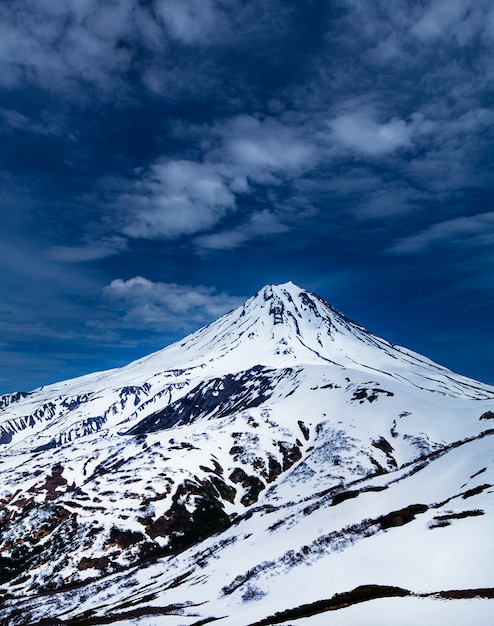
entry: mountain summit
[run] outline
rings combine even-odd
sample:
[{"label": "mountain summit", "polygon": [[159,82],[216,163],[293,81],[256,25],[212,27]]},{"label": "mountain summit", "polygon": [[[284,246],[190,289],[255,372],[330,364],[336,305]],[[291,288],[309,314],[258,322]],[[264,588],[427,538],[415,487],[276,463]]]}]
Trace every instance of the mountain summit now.
[{"label": "mountain summit", "polygon": [[[414,385],[419,378],[421,386],[449,394],[466,393],[473,396],[480,390],[480,397],[484,397],[484,392],[470,379],[460,376],[420,355],[375,336],[340,312],[320,297],[289,282],[284,284],[266,286],[239,308],[227,314],[214,323],[192,335],[182,342],[164,350],[161,355],[177,362],[181,355],[195,363],[195,357],[202,363],[209,354],[209,362],[217,361],[219,368],[223,366],[222,360],[227,359],[233,368],[235,361],[244,365],[259,364],[278,366],[283,364],[310,363],[327,363],[401,378],[405,377]],[[185,348],[189,353],[181,352]]]},{"label": "mountain summit", "polygon": [[[220,620],[228,626],[291,623],[301,617],[309,624],[384,624],[389,607],[413,606],[416,621],[455,624],[462,600],[473,597],[476,623],[487,624],[493,611],[484,604],[494,596],[491,581],[494,465],[492,459],[494,388],[458,375],[420,355],[376,337],[318,297],[290,283],[266,286],[240,307],[169,347],[118,369],[88,375],[32,391],[0,397],[0,601],[0,619],[13,626],[40,623],[75,624],[122,623],[190,625]],[[373,614],[357,608],[372,598]],[[456,603],[451,611],[436,598],[447,598]],[[332,609],[317,623],[317,614]],[[309,565],[312,583],[305,584]]]},{"label": "mountain summit", "polygon": [[241,306],[182,340],[124,367],[81,377],[47,386],[29,393],[9,394],[0,398],[0,443],[5,449],[19,450],[58,445],[104,428],[111,428],[152,415],[162,405],[168,406],[188,388],[205,379],[249,370],[255,366],[282,368],[310,365],[332,365],[339,371],[345,370],[382,376],[448,396],[487,399],[494,397],[494,388],[456,374],[416,353],[376,337],[338,311],[320,297],[290,283],[266,286]]}]

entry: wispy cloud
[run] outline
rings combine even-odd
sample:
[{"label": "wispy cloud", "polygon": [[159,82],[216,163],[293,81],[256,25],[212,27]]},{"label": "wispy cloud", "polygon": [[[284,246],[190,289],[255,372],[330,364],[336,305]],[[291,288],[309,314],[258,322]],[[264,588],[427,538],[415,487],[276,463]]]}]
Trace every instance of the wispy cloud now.
[{"label": "wispy cloud", "polygon": [[242,299],[230,296],[223,292],[219,292],[214,288],[202,285],[193,286],[159,282],[153,282],[145,278],[138,276],[127,280],[115,279],[104,290],[104,295],[107,299],[120,304],[123,308],[122,324],[127,327],[142,329],[150,328],[163,331],[163,327],[168,328],[179,329],[213,319],[227,312],[241,303]]},{"label": "wispy cloud", "polygon": [[18,131],[38,135],[59,135],[61,131],[60,127],[52,121],[43,120],[41,122],[12,109],[0,109],[0,133],[13,133]]},{"label": "wispy cloud", "polygon": [[144,77],[164,66],[164,76],[177,64],[170,57],[168,47],[174,41],[185,45],[215,43],[227,18],[214,0],[184,0],[178,3],[167,0],[153,0],[147,3],[137,3],[130,0],[115,0],[111,2],[100,0],[86,0],[78,2],[53,2],[42,0],[22,0],[14,3],[0,3],[0,85],[9,88],[31,84],[72,97],[86,97],[88,89],[101,96],[113,97],[119,91],[129,94],[127,80],[128,74],[138,67]]},{"label": "wispy cloud", "polygon": [[[79,81],[94,85],[105,91],[113,86],[130,62],[129,49],[118,44],[132,37],[132,3],[122,0],[110,4],[94,0],[78,3],[55,3],[43,1],[23,0],[17,3],[1,3],[0,8],[0,61],[1,65],[0,82],[4,87],[13,87],[33,82],[45,88],[66,91],[76,86]],[[111,75],[111,86],[104,86]]]},{"label": "wispy cloud", "polygon": [[494,241],[494,212],[490,212],[466,217],[461,217],[436,223],[416,234],[404,238],[391,247],[389,251],[399,254],[411,254],[424,252],[434,245],[444,243],[449,246],[466,245],[492,245]]},{"label": "wispy cloud", "polygon": [[194,242],[200,249],[211,250],[230,250],[239,246],[246,242],[256,238],[265,237],[272,235],[277,235],[289,231],[289,226],[281,222],[275,214],[268,210],[264,210],[251,215],[248,221],[234,228],[197,237]]},{"label": "wispy cloud", "polygon": [[430,42],[442,37],[454,38],[462,46],[470,40],[483,25],[478,19],[480,15],[475,9],[476,2],[471,0],[434,0],[411,28],[411,33],[422,41]]},{"label": "wispy cloud", "polygon": [[[284,30],[284,5],[276,0],[267,3],[263,0],[253,0],[249,3],[215,0],[151,0],[144,2],[129,0],[82,0],[75,2],[53,2],[49,0],[20,0],[0,3],[0,85],[8,89],[33,85],[78,101],[88,98],[133,99],[131,83],[139,75],[141,85],[166,98],[173,97],[178,91],[191,92],[189,78],[193,73],[196,86],[215,82],[221,72],[215,71],[206,76],[203,68],[210,66],[209,58],[190,60],[197,47],[241,50],[249,49],[254,45],[271,48]],[[277,34],[272,32],[273,15],[277,22]],[[271,41],[264,36],[271,31]],[[186,66],[188,71],[184,77],[183,70]],[[176,46],[182,47],[177,55]]]},{"label": "wispy cloud", "polygon": [[127,248],[127,244],[126,240],[120,237],[112,237],[106,240],[96,241],[87,241],[84,245],[76,246],[54,246],[44,252],[44,256],[50,260],[57,261],[64,263],[75,263],[100,260],[120,253]]},{"label": "wispy cloud", "polygon": [[[292,176],[310,169],[317,157],[313,141],[303,128],[289,125],[273,118],[260,119],[252,116],[240,115],[222,125],[216,129],[217,134],[222,138],[223,142],[217,154],[227,163],[232,163],[242,171],[244,176],[248,176],[254,179],[264,180],[267,174],[272,175]],[[217,153],[213,152],[212,157]]]},{"label": "wispy cloud", "polygon": [[127,222],[122,229],[123,233],[134,238],[154,239],[159,238],[172,239],[185,234],[193,234],[212,227],[231,210],[235,208],[235,197],[231,188],[235,182],[224,175],[214,164],[189,161],[167,161],[156,163],[127,191],[118,198],[117,203],[123,205],[128,215]]},{"label": "wispy cloud", "polygon": [[163,0],[156,4],[156,13],[167,29],[171,36],[186,44],[204,44],[212,41],[214,35],[218,35],[220,30],[225,26],[226,16],[213,0],[184,0],[179,3],[172,0]]},{"label": "wispy cloud", "polygon": [[375,156],[391,153],[400,148],[405,148],[411,145],[413,137],[416,131],[417,120],[421,121],[416,115],[410,122],[394,117],[386,121],[379,122],[370,110],[356,110],[339,115],[328,123],[331,129],[333,141],[343,147],[364,155]]},{"label": "wispy cloud", "polygon": [[[102,182],[103,191],[110,196],[116,212],[120,211],[121,233],[130,238],[155,239],[169,239],[206,232],[221,225],[222,220],[228,215],[239,211],[238,199],[253,193],[257,185],[275,187],[302,174],[317,163],[317,149],[310,137],[305,137],[301,129],[270,118],[261,119],[250,116],[239,116],[200,130],[205,148],[200,161],[159,159],[147,168],[134,172],[134,180],[113,179]],[[200,246],[231,249],[255,237],[285,232],[287,228],[268,210],[245,209],[244,226],[196,239]]]}]

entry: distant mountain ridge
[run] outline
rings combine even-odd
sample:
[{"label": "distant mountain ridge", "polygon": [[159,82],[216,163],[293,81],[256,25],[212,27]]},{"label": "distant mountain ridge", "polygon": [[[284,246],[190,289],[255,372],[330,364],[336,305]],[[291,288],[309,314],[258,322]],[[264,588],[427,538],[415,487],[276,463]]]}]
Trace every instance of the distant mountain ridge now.
[{"label": "distant mountain ridge", "polygon": [[[291,610],[367,584],[376,584],[380,590],[362,592],[366,599],[384,597],[390,588],[406,589],[385,602],[411,602],[423,590],[423,605],[438,611],[435,591],[489,589],[488,557],[493,556],[492,530],[494,469],[490,445],[494,407],[494,388],[454,373],[420,355],[376,337],[323,300],[291,283],[268,285],[234,311],[172,345],[124,367],[64,381],[29,392],[0,396],[0,595],[0,615],[10,624],[33,624],[44,617],[62,623],[161,623],[152,615],[161,615],[162,623],[181,625],[222,619],[222,623],[243,626],[286,612],[286,624],[296,618]],[[452,540],[465,544],[477,563],[419,576],[421,559],[446,558]],[[415,544],[407,574],[400,567],[403,550],[394,542]],[[311,566],[321,580],[307,589],[300,566]],[[324,586],[325,573],[339,567],[347,573]],[[286,599],[284,580],[295,593]],[[313,623],[312,609],[299,609]],[[360,559],[369,565],[363,568],[352,565]],[[482,608],[486,595],[474,596]]]}]

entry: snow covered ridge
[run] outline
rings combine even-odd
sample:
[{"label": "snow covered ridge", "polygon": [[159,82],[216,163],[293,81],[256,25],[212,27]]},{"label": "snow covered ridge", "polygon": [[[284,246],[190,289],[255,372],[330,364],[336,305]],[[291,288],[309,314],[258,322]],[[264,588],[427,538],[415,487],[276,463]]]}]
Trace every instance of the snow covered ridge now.
[{"label": "snow covered ridge", "polygon": [[0,624],[47,624],[202,624],[217,621],[230,626],[253,624],[394,624],[397,609],[403,617],[401,624],[491,624],[492,609],[494,442],[494,388],[458,375],[413,352],[374,336],[313,294],[290,283],[266,287],[239,308],[175,344],[127,366],[0,398]]}]

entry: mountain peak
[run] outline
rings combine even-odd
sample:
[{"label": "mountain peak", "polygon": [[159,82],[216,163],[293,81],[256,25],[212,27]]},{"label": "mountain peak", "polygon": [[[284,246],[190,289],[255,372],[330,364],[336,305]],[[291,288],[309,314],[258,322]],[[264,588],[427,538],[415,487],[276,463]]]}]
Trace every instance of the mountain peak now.
[{"label": "mountain peak", "polygon": [[[268,284],[237,308],[179,341],[123,367],[53,384],[27,395],[25,401],[14,402],[15,407],[27,403],[39,404],[54,395],[67,394],[78,398],[104,388],[124,390],[157,385],[183,375],[193,378],[246,371],[254,367],[292,368],[307,365],[330,365],[409,382],[414,386],[451,395],[485,396],[486,387],[460,376],[420,355],[375,336],[348,318],[319,296],[289,281],[281,284]],[[487,394],[492,398],[492,387]]]},{"label": "mountain peak", "polygon": [[[327,364],[408,381],[425,389],[438,390],[448,395],[472,390],[471,381],[408,349],[395,345],[370,333],[362,326],[352,321],[322,298],[290,282],[266,285],[239,307],[179,342],[155,354],[164,366],[208,367],[215,372],[244,370],[259,365],[274,367]],[[456,383],[453,390],[450,381],[454,379]]]},{"label": "mountain peak", "polygon": [[[266,323],[268,319],[273,326],[284,325],[291,329],[297,335],[310,333],[311,328],[330,336],[335,332],[352,333],[365,332],[363,328],[352,322],[336,309],[319,296],[308,291],[290,281],[279,285],[272,284],[266,285],[241,307],[244,313],[257,311],[258,317]],[[266,320],[266,311],[268,315]]]},{"label": "mountain peak", "polygon": [[300,287],[291,281],[286,282],[278,284],[268,284],[263,287],[257,294],[265,294],[289,293],[293,291],[297,292],[306,291],[306,290]]},{"label": "mountain peak", "polygon": [[265,308],[265,303],[269,303],[269,313],[275,321],[275,325],[291,319],[286,314],[282,315],[287,311],[299,318],[303,318],[309,312],[317,313],[317,317],[321,317],[321,312],[318,311],[316,301],[323,304],[323,308],[327,309],[326,314],[331,310],[336,311],[329,304],[317,296],[290,281],[282,284],[271,284],[267,285],[260,290],[244,304],[244,309],[254,307]]},{"label": "mountain peak", "polygon": [[[371,597],[361,586],[361,571],[351,578],[357,548],[373,569],[366,580],[403,583],[403,562],[411,563],[408,587],[422,582],[424,558],[441,563],[459,545],[453,560],[462,566],[441,579],[433,567],[428,583],[431,597],[454,581],[457,598],[472,598],[472,589],[483,597],[493,569],[484,537],[490,538],[489,491],[494,480],[491,434],[484,420],[493,419],[494,389],[459,376],[421,356],[377,338],[343,316],[321,298],[290,283],[267,286],[235,310],[179,342],[123,368],[0,399],[0,501],[2,508],[0,551],[2,555],[0,622],[8,623],[88,623],[88,615],[100,623],[157,615],[197,624],[219,619],[229,623],[272,624],[280,616],[315,615],[323,605],[332,609]],[[336,585],[333,600],[328,600],[327,573],[342,567],[350,576],[346,594]],[[317,569],[318,595],[306,596],[302,564]],[[290,608],[285,611],[287,580],[296,592]],[[404,536],[414,550],[394,555]],[[466,498],[475,498],[467,511],[461,503]],[[464,561],[465,545],[475,558]],[[393,588],[382,586],[384,598]],[[412,593],[394,586],[404,596]]]},{"label": "mountain peak", "polygon": [[237,308],[180,341],[128,367],[134,368],[144,362],[151,368],[161,371],[170,367],[207,367],[219,371],[238,371],[257,365],[288,367],[305,363],[345,363],[349,361],[344,355],[353,351],[352,344],[361,342],[369,335],[363,328],[353,323],[324,300],[291,282],[279,284],[268,284]]}]

